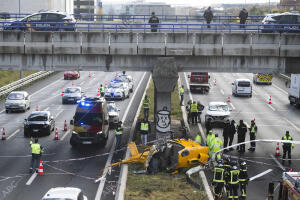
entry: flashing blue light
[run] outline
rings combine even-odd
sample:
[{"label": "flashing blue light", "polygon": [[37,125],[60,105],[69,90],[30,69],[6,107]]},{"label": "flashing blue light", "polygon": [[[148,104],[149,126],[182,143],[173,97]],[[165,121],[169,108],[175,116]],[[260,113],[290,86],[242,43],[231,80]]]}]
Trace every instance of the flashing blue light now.
[{"label": "flashing blue light", "polygon": [[83,125],[85,123],[81,122],[80,121],[80,125]]},{"label": "flashing blue light", "polygon": [[92,105],[83,101],[81,101],[81,106],[90,106]]}]

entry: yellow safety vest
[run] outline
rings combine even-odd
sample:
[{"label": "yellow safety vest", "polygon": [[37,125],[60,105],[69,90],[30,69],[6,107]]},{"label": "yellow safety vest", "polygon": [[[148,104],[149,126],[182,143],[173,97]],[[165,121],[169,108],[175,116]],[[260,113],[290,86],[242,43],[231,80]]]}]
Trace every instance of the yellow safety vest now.
[{"label": "yellow safety vest", "polygon": [[147,100],[146,97],[143,101],[143,107],[145,108],[149,108],[150,101],[147,97]]},{"label": "yellow safety vest", "polygon": [[191,104],[191,112],[198,112],[197,105],[198,104]]},{"label": "yellow safety vest", "polygon": [[121,135],[122,133],[122,129],[123,128],[119,127],[115,129],[114,130],[115,135]]},{"label": "yellow safety vest", "polygon": [[223,168],[215,167],[214,170],[214,177],[213,182],[224,182],[224,170]]},{"label": "yellow safety vest", "polygon": [[181,86],[180,91],[180,95],[183,95],[184,94],[184,90]]},{"label": "yellow safety vest", "polygon": [[41,148],[40,144],[36,143],[32,143],[31,141],[31,144],[32,154],[40,154],[41,152]]},{"label": "yellow safety vest", "polygon": [[250,132],[255,133],[255,137],[257,133],[256,134],[255,128],[256,130],[256,125],[252,126],[251,127]]},{"label": "yellow safety vest", "polygon": [[100,87],[100,92],[103,93],[104,91],[104,87]]},{"label": "yellow safety vest", "polygon": [[221,138],[217,137],[215,137],[212,141],[212,145],[211,143],[212,147],[212,152],[216,152],[220,150],[223,144],[223,142]]},{"label": "yellow safety vest", "polygon": [[141,126],[141,130],[144,131],[148,131],[149,130],[148,123],[143,123],[142,121]]},{"label": "yellow safety vest", "polygon": [[[289,140],[292,141],[293,139],[290,135],[287,139],[286,135],[281,139],[285,140]],[[283,143],[283,145],[292,145],[290,146],[294,147],[294,144],[290,143]]]},{"label": "yellow safety vest", "polygon": [[231,170],[230,173],[230,179],[229,183],[231,184],[235,184],[239,183],[239,170]]},{"label": "yellow safety vest", "polygon": [[199,135],[198,134],[195,138],[195,142],[196,142],[200,144],[201,144],[201,136]]},{"label": "yellow safety vest", "polygon": [[212,134],[208,134],[206,140],[208,147],[211,148],[213,139],[215,138],[215,136],[212,132]]}]

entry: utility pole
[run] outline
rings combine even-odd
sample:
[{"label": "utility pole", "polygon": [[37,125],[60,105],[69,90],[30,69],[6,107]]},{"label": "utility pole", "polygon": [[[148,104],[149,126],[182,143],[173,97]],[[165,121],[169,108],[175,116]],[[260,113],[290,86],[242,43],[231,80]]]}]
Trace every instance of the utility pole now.
[{"label": "utility pole", "polygon": [[269,4],[268,13],[271,13],[270,8],[270,0],[269,0]]}]

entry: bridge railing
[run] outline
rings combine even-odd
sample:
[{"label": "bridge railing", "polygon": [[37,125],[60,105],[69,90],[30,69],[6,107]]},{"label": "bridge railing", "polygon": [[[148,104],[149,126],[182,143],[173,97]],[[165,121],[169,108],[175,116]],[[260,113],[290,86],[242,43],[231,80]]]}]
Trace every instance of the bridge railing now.
[{"label": "bridge railing", "polygon": [[86,23],[61,23],[39,22],[16,22],[10,23],[4,22],[0,22],[0,30],[10,30],[33,31],[83,31],[92,32],[96,31],[105,32],[151,32],[151,25],[157,25],[157,32],[208,32],[230,32],[235,31],[242,32],[246,32],[250,31],[255,32],[263,32],[267,33],[278,32],[296,32],[300,33],[300,28],[299,24],[235,24],[214,24],[206,25],[208,24],[184,23],[164,23],[160,24],[138,23],[110,23],[112,22],[104,23]]}]

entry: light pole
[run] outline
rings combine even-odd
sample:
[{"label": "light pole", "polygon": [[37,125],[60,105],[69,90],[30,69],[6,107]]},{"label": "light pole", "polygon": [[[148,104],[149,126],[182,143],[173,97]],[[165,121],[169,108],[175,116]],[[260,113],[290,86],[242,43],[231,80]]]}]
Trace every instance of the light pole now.
[{"label": "light pole", "polygon": [[[20,18],[21,5],[20,2],[22,0],[19,0],[19,14],[18,18]],[[19,74],[21,80],[23,77],[23,73],[21,68],[20,70],[20,73]]]},{"label": "light pole", "polygon": [[270,8],[270,0],[269,0],[269,4],[268,13],[271,13]]}]

